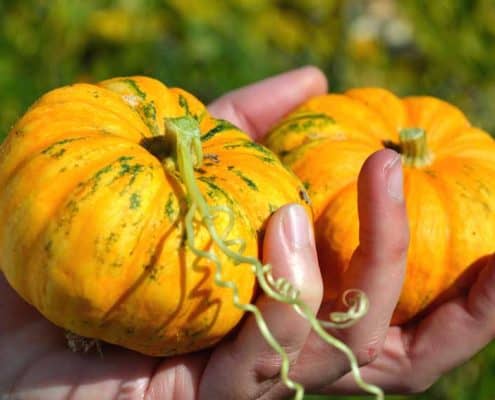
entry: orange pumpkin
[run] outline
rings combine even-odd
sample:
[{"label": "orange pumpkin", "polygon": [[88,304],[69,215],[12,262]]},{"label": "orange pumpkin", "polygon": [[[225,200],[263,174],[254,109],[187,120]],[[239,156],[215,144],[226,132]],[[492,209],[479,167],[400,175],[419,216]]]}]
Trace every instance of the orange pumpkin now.
[{"label": "orange pumpkin", "polygon": [[324,277],[327,299],[333,298],[338,290],[352,254],[358,243],[357,189],[356,184],[359,171],[366,158],[379,149],[389,147],[401,152],[404,171],[404,187],[411,234],[406,280],[393,319],[394,323],[405,323],[433,303],[458,293],[468,281],[477,265],[481,265],[483,258],[495,251],[495,192],[492,193],[495,180],[495,143],[487,133],[471,125],[461,111],[444,101],[430,97],[411,97],[400,99],[385,89],[371,88],[359,88],[340,94],[328,94],[311,99],[285,118],[268,136],[265,144],[277,153],[305,184],[313,205],[318,252]]},{"label": "orange pumpkin", "polygon": [[[269,215],[281,205],[291,202],[300,202],[301,185],[295,176],[285,169],[271,151],[252,142],[247,135],[229,123],[211,117],[203,105],[189,93],[177,88],[170,89],[154,79],[143,77],[111,79],[97,84],[77,84],[53,90],[39,99],[15,125],[0,149],[0,264],[8,281],[17,292],[52,322],[81,336],[99,339],[151,355],[164,355],[188,352],[211,346],[232,329],[240,319],[242,312],[233,305],[231,289],[218,287],[214,282],[215,267],[211,261],[197,256],[185,243],[184,217],[188,200],[181,176],[174,167],[173,140],[165,126],[167,121],[187,116],[200,130],[204,162],[195,171],[196,183],[210,207],[228,206],[235,217],[228,236],[245,239],[245,256],[258,257],[258,238]],[[241,303],[248,303],[254,294],[255,278],[251,265],[237,264],[217,249],[201,221],[194,220],[195,246],[204,250],[213,248],[222,262],[223,278],[237,284]],[[230,220],[226,214],[218,213],[213,222],[218,232],[224,231]]]}]

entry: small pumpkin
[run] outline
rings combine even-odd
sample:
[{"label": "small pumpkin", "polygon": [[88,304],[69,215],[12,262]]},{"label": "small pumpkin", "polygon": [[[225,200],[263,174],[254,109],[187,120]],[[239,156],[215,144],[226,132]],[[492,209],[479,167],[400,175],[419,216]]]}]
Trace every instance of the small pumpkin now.
[{"label": "small pumpkin", "polygon": [[[283,204],[302,201],[300,193],[303,188],[295,176],[286,170],[271,151],[251,141],[247,135],[228,122],[213,118],[196,98],[180,88],[168,88],[157,80],[139,76],[112,79],[95,84],[76,84],[56,89],[42,96],[15,125],[0,148],[0,266],[10,285],[48,319],[57,325],[84,337],[99,339],[150,355],[167,355],[189,352],[213,345],[237,324],[243,314],[232,302],[232,290],[214,284],[215,267],[211,260],[199,256],[186,246],[185,217],[188,199],[183,180],[174,163],[176,138],[166,126],[169,121],[189,124],[200,131],[203,162],[193,171],[197,186],[210,207],[220,211],[228,207],[233,217],[219,211],[212,222],[218,232],[243,240],[245,256],[259,257],[258,240],[269,215]],[[224,278],[238,286],[240,303],[250,303],[255,286],[255,275],[250,265],[237,263],[218,250]],[[199,250],[217,249],[200,219],[193,220],[195,245]]]},{"label": "small pumpkin", "polygon": [[353,252],[358,244],[357,177],[365,159],[377,150],[388,147],[401,153],[404,173],[404,188],[411,235],[406,278],[401,296],[393,316],[393,323],[400,324],[408,321],[433,303],[443,300],[462,290],[484,258],[495,251],[495,142],[487,133],[471,125],[460,110],[440,99],[424,96],[399,98],[387,90],[378,88],[358,88],[339,94],[328,94],[312,98],[289,115],[268,135],[265,144],[279,155],[304,183],[313,205],[317,246],[325,283],[325,297],[331,300],[338,291]]}]

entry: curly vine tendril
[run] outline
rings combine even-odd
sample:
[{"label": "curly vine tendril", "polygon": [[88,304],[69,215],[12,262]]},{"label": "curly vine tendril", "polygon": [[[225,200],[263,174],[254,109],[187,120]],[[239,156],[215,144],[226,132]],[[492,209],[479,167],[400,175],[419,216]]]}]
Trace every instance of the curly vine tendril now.
[{"label": "curly vine tendril", "polygon": [[[215,285],[232,290],[233,304],[242,311],[252,313],[263,337],[269,345],[281,358],[280,376],[283,383],[295,392],[294,400],[302,400],[305,387],[289,378],[290,361],[286,352],[271,333],[259,309],[254,305],[241,303],[238,288],[234,282],[224,280],[222,276],[222,264],[213,249],[206,251],[196,247],[193,222],[197,212],[201,217],[201,222],[206,228],[217,247],[236,264],[249,264],[257,278],[258,283],[266,295],[276,300],[292,306],[294,310],[308,321],[315,332],[328,344],[335,347],[346,355],[350,363],[352,373],[357,384],[362,390],[375,395],[378,400],[383,399],[383,393],[381,389],[364,381],[361,376],[356,358],[351,349],[342,342],[328,333],[324,328],[345,328],[350,326],[367,313],[369,303],[364,293],[358,290],[350,290],[344,293],[343,303],[348,307],[347,311],[330,313],[328,321],[319,320],[305,303],[300,299],[299,292],[289,281],[283,278],[274,279],[270,264],[263,264],[256,258],[243,255],[246,243],[242,238],[228,239],[234,225],[234,213],[228,206],[210,207],[206,202],[195,180],[194,169],[200,166],[202,161],[202,149],[198,122],[190,116],[176,118],[165,119],[167,134],[175,135],[176,145],[175,161],[187,192],[189,206],[185,220],[187,244],[193,253],[199,257],[209,259],[216,267],[214,278]],[[227,225],[220,234],[214,224],[214,218],[223,212],[227,217]]]}]

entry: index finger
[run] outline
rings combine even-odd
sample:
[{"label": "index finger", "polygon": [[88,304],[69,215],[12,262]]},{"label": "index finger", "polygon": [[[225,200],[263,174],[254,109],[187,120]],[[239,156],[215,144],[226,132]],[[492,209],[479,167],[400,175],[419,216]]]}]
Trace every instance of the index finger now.
[{"label": "index finger", "polygon": [[294,108],[309,98],[327,92],[327,80],[322,71],[313,66],[307,66],[272,77],[233,91],[226,94],[214,101],[207,107],[214,117],[228,120],[250,135],[255,140],[261,139],[273,125]]}]

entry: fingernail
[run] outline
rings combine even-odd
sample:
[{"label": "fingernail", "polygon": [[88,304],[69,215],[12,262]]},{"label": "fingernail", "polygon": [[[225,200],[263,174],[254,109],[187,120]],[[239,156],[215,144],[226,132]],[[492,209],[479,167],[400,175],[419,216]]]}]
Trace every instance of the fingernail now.
[{"label": "fingernail", "polygon": [[288,205],[286,212],[283,217],[282,224],[284,234],[289,246],[292,250],[296,250],[313,245],[314,241],[313,234],[313,230],[303,206],[296,204]]},{"label": "fingernail", "polygon": [[398,202],[402,202],[404,197],[403,192],[403,173],[402,168],[401,157],[398,153],[385,167],[385,173],[387,181],[387,188],[389,196]]}]

